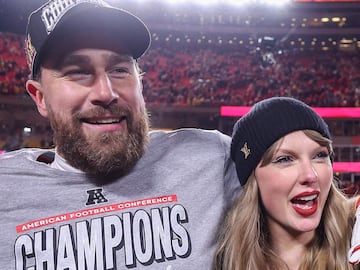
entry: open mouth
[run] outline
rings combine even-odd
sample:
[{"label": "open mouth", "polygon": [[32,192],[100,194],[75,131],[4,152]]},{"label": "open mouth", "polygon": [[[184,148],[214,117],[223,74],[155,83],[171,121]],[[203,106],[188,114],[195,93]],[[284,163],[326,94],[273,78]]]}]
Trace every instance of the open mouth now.
[{"label": "open mouth", "polygon": [[317,209],[318,205],[318,201],[319,193],[312,193],[314,194],[305,195],[301,195],[296,197],[291,200],[292,205],[295,211],[299,214],[303,216],[309,216],[315,213]]},{"label": "open mouth", "polygon": [[118,117],[100,118],[82,118],[81,120],[82,122],[94,125],[105,125],[114,124],[118,124],[125,120],[126,120],[126,116],[120,116],[122,117]]},{"label": "open mouth", "polygon": [[304,205],[313,204],[316,199],[317,199],[318,195],[319,194],[312,194],[314,195],[310,195],[301,197],[297,197],[292,199],[291,202],[295,204]]}]

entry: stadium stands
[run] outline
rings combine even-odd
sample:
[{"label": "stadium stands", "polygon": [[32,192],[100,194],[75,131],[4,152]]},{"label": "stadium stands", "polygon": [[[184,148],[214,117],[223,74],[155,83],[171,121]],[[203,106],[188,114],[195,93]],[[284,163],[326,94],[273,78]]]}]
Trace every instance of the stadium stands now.
[{"label": "stadium stands", "polygon": [[[332,52],[288,52],[274,56],[275,63],[264,66],[262,55],[226,46],[222,47],[207,48],[177,47],[167,46],[163,47],[155,45],[141,60],[140,65],[145,73],[144,88],[144,95],[148,105],[156,105],[161,104],[187,106],[205,106],[240,105],[249,106],[263,98],[280,95],[285,96],[292,96],[304,101],[311,106],[350,107],[360,107],[360,53]],[[26,95],[24,88],[25,81],[29,72],[26,65],[23,43],[24,36],[0,32],[0,95]]]}]

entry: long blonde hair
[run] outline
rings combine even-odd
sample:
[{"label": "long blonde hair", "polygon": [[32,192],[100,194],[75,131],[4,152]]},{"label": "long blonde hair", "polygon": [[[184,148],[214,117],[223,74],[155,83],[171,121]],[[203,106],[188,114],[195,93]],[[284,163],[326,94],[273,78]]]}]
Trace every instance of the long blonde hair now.
[{"label": "long blonde hair", "polygon": [[[264,210],[261,204],[257,183],[253,172],[239,197],[228,214],[223,227],[220,233],[220,243],[215,255],[214,266],[214,270],[264,270],[287,269],[286,264],[273,252],[270,242],[270,237]],[[350,246],[351,233],[355,215],[342,192],[337,188],[335,178],[331,186],[320,224],[316,230],[316,235],[312,242],[307,248],[305,256],[302,259],[299,270],[343,270],[358,269],[347,262],[347,253]],[[330,153],[332,153],[331,141],[314,131],[307,130],[303,132],[311,139],[328,148]],[[264,154],[263,162],[266,162],[275,150],[277,142]]]}]

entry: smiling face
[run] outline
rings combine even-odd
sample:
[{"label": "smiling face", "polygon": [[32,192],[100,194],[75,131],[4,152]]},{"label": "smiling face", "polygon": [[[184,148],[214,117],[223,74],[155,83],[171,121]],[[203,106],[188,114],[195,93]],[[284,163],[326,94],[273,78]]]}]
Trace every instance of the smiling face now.
[{"label": "smiling face", "polygon": [[88,35],[73,37],[71,41],[60,50],[53,50],[48,53],[49,57],[44,62],[41,69],[41,77],[39,81],[28,80],[27,89],[35,101],[40,113],[49,119],[54,131],[54,140],[59,154],[75,167],[87,172],[97,174],[105,174],[115,171],[123,174],[130,169],[142,155],[147,141],[148,125],[148,120],[143,97],[141,79],[135,60],[130,56],[125,48],[118,47],[114,50],[111,41],[97,36],[92,37]]},{"label": "smiling face", "polygon": [[285,136],[274,145],[268,161],[259,164],[255,170],[255,175],[258,185],[262,203],[265,209],[271,234],[274,239],[277,233],[284,232],[291,235],[301,233],[310,232],[311,238],[319,225],[324,207],[328,196],[333,176],[332,167],[328,148],[311,139],[302,131],[296,131]]}]

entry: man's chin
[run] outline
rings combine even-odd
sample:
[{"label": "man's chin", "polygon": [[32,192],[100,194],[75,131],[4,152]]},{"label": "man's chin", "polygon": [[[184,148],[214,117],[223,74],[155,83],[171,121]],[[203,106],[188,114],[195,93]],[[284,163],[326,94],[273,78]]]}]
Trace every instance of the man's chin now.
[{"label": "man's chin", "polygon": [[86,137],[85,134],[79,135],[71,141],[62,141],[69,147],[59,148],[64,150],[64,157],[72,166],[92,175],[108,175],[116,173],[116,175],[124,175],[132,168],[144,153],[147,142],[147,133],[137,131],[130,134],[121,132],[106,133],[99,136]]},{"label": "man's chin", "polygon": [[126,140],[129,135],[127,131],[128,130],[115,130],[117,131],[109,132],[89,132],[83,131],[83,137],[86,142],[86,144],[90,146],[95,149],[97,149],[100,151],[104,149],[111,149],[119,143]]},{"label": "man's chin", "polygon": [[83,123],[81,129],[85,137],[86,137],[91,140],[94,139],[109,136],[118,136],[122,134],[128,134],[128,130],[127,127],[126,122],[125,120],[121,122],[116,124],[104,124],[98,125]]}]

